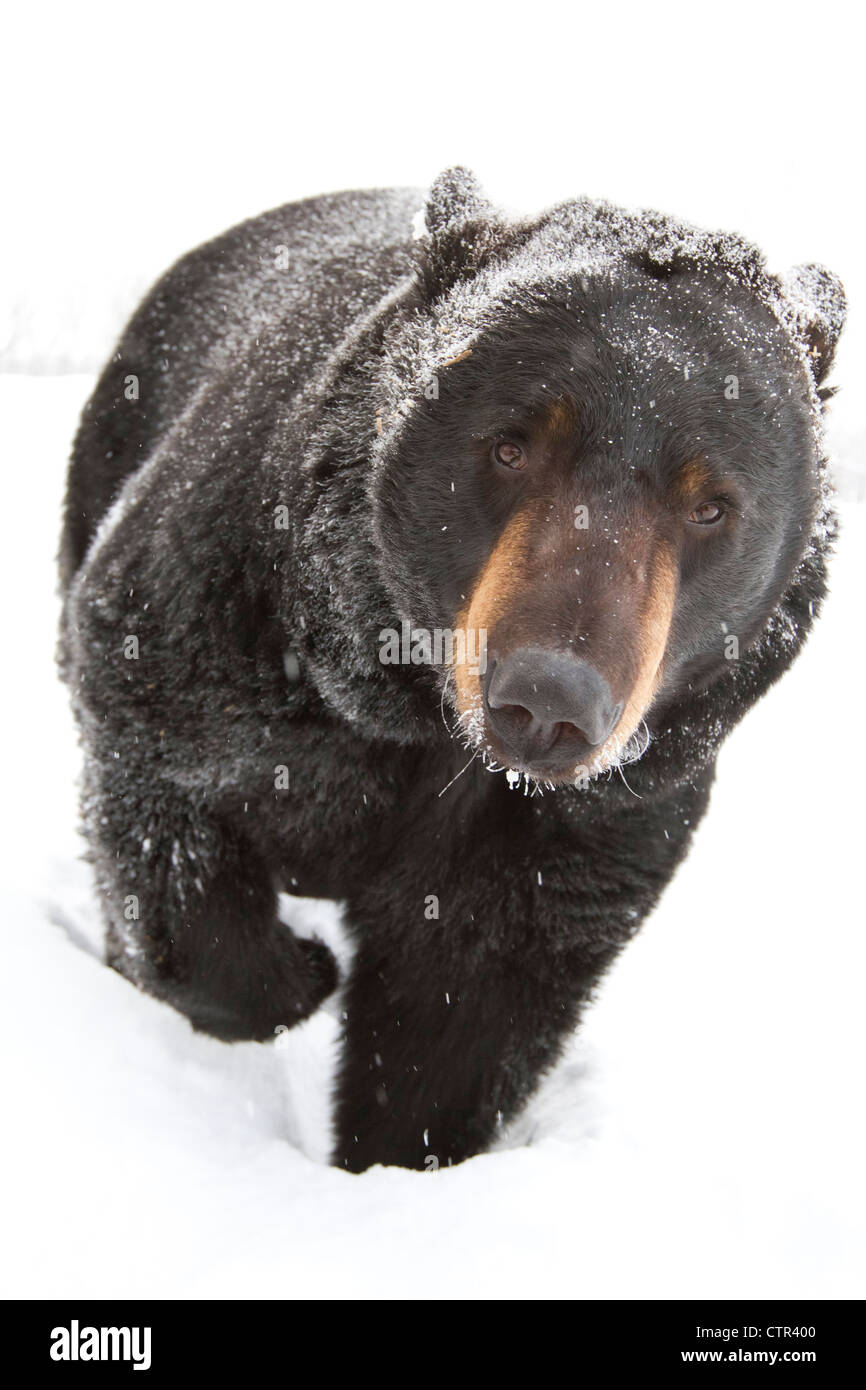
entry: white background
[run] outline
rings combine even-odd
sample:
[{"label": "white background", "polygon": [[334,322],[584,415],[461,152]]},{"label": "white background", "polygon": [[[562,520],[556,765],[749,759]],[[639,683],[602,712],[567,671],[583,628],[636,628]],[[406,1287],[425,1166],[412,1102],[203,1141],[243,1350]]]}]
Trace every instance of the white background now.
[{"label": "white background", "polygon": [[[863,1296],[863,976],[861,845],[864,495],[863,368],[862,44],[848,5],[430,6],[180,6],[20,6],[7,20],[1,94],[5,153],[0,308],[0,416],[4,434],[4,786],[3,984],[5,1276],[11,1295],[566,1297]],[[761,704],[724,750],[715,801],[686,866],[607,984],[567,1062],[511,1138],[517,1146],[436,1176],[376,1170],[358,1179],[324,1168],[325,1103],[336,1023],[322,1013],[279,1051],[216,1044],[103,968],[85,945],[98,941],[97,915],[75,833],[77,754],[64,694],[53,678],[54,557],[64,462],[77,413],[135,298],[174,257],[237,220],[293,198],[354,185],[425,184],[454,161],[472,166],[496,201],[527,212],[578,192],[654,207],[745,233],[764,247],[773,268],[819,259],[843,276],[852,309],[838,363],[831,435],[846,524],[828,611],[797,670]]]}]

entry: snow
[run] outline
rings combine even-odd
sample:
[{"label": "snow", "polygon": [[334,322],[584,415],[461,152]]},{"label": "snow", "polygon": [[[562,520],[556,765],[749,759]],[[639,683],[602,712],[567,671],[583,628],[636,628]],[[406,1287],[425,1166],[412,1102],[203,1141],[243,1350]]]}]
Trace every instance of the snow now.
[{"label": "snow", "polygon": [[[10,64],[4,84],[11,191],[0,302],[0,360],[5,371],[97,370],[142,293],[176,256],[259,209],[331,189],[418,184],[458,160],[475,169],[492,199],[528,214],[581,192],[669,209],[700,225],[739,228],[763,247],[774,270],[818,258],[840,274],[852,305],[839,356],[829,438],[844,505],[832,597],[796,667],[747,718],[723,749],[713,803],[687,862],[608,980],[573,1049],[499,1152],[433,1175],[375,1169],[357,1178],[323,1166],[336,1020],[333,1007],[266,1048],[217,1044],[100,965],[94,896],[75,830],[78,760],[67,696],[51,669],[56,617],[53,563],[64,458],[92,377],[0,377],[0,426],[5,447],[3,840],[5,1139],[1,1155],[6,1296],[442,1297],[860,1297],[864,1295],[862,809],[862,610],[866,533],[866,454],[859,388],[864,362],[863,191],[856,138],[862,124],[861,46],[851,6],[797,4],[751,11],[748,29],[688,5],[634,6],[614,30],[603,12],[534,11],[515,55],[514,26],[448,1],[431,17],[383,2],[372,23],[368,9],[281,14],[256,2],[222,26],[211,13],[154,0],[148,18],[97,2],[89,7],[15,12],[10,43],[37,57],[42,100],[33,101],[33,62]],[[334,908],[309,905],[304,918],[338,944]],[[183,100],[153,101],[154,83]],[[288,64],[296,51],[327,58]]]},{"label": "snow", "polygon": [[[853,501],[863,487],[855,367],[850,360],[835,375],[844,388],[831,410],[830,446],[840,457],[843,526],[830,600],[803,657],[724,746],[712,807],[685,865],[608,980],[569,1053],[495,1152],[437,1174],[375,1169],[357,1178],[324,1165],[339,1001],[269,1047],[223,1044],[192,1033],[186,1021],[102,966],[94,895],[75,829],[78,756],[66,694],[52,672],[56,609],[53,565],[64,464],[76,416],[91,387],[90,377],[0,377],[7,497],[3,629],[7,652],[3,908],[7,924],[0,1018],[5,1035],[4,1290],[12,1297],[594,1298],[855,1297],[864,1295],[862,1056],[864,1048],[860,798],[864,756],[856,720],[864,681],[861,640],[866,509]],[[336,908],[305,903],[303,917],[345,955]]]}]

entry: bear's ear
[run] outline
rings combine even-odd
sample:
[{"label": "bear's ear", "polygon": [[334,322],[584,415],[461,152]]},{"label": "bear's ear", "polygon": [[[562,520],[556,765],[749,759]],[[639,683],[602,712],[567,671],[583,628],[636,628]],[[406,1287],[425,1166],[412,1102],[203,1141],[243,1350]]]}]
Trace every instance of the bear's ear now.
[{"label": "bear's ear", "polygon": [[461,279],[471,276],[498,255],[506,253],[525,232],[521,225],[506,221],[484,194],[474,174],[463,166],[454,166],[441,173],[430,186],[425,205],[425,223],[427,231],[420,253],[420,270],[425,293],[430,300],[443,294]]},{"label": "bear's ear", "polygon": [[808,264],[795,267],[779,280],[790,313],[795,333],[805,345],[816,385],[821,385],[831,367],[837,343],[845,323],[847,307],[845,292],[840,279],[830,270],[818,264]]},{"label": "bear's ear", "polygon": [[483,193],[475,175],[464,166],[453,166],[439,174],[430,187],[425,204],[425,221],[427,229],[433,237],[440,236],[449,229],[473,221],[495,216],[493,206]]}]

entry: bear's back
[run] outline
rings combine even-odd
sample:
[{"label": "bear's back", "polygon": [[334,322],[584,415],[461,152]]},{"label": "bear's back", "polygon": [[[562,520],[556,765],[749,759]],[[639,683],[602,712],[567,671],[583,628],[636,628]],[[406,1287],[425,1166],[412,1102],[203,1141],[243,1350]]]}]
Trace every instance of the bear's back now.
[{"label": "bear's back", "polygon": [[180,419],[199,390],[264,342],[270,372],[285,377],[297,391],[337,348],[357,318],[369,311],[411,268],[412,220],[422,206],[423,192],[412,189],[383,189],[332,194],[285,205],[240,224],[181,258],[157,283],[130,320],[83,413],[73,447],[68,478],[60,561],[62,582],[68,583],[79,567],[98,525],[125,482],[153,453],[168,430]]}]

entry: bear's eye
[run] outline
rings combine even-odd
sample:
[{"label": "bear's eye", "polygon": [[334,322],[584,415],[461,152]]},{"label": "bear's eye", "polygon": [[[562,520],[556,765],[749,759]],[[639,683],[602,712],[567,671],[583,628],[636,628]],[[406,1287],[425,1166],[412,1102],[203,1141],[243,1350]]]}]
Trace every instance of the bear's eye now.
[{"label": "bear's eye", "polygon": [[502,440],[493,445],[490,452],[492,461],[513,470],[520,470],[526,466],[526,456],[522,448],[514,442],[507,440]]},{"label": "bear's eye", "polygon": [[717,502],[706,502],[693,510],[688,519],[690,523],[703,526],[713,525],[721,521],[725,514],[725,509]]}]

